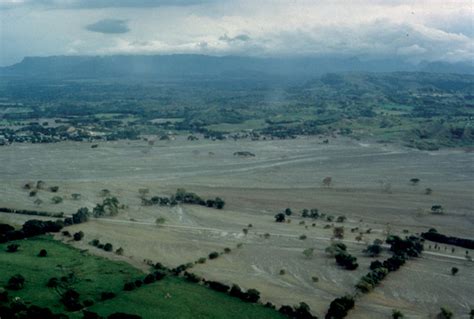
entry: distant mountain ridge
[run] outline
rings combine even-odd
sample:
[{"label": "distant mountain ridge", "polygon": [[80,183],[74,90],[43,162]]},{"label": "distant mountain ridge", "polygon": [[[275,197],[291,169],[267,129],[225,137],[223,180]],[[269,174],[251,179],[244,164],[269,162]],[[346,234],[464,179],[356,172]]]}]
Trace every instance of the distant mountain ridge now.
[{"label": "distant mountain ridge", "polygon": [[179,79],[193,77],[211,77],[250,78],[259,77],[263,78],[275,76],[279,77],[298,78],[312,77],[326,73],[355,72],[380,72],[413,71],[444,73],[457,73],[474,74],[474,66],[469,63],[459,63],[433,62],[414,65],[396,60],[384,60],[362,61],[357,58],[323,57],[307,58],[264,58],[233,56],[218,57],[214,56],[187,54],[177,54],[175,55],[121,55],[99,56],[70,56],[26,57],[21,62],[11,66],[0,68],[0,76],[7,77],[15,77],[68,79],[89,78],[93,79],[110,78],[150,78],[165,79],[174,78]]}]

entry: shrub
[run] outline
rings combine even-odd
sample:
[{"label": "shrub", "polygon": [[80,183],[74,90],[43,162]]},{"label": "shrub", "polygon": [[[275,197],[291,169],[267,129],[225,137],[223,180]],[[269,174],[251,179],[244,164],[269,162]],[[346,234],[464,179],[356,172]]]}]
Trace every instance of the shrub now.
[{"label": "shrub", "polygon": [[103,249],[108,252],[111,252],[113,249],[113,245],[111,243],[107,243],[105,244]]},{"label": "shrub", "polygon": [[224,253],[228,254],[229,253],[231,252],[231,249],[227,247],[225,248],[224,249]]},{"label": "shrub", "polygon": [[338,216],[336,220],[336,222],[341,223],[345,222],[347,218],[344,216]]},{"label": "shrub", "polygon": [[108,316],[107,319],[142,319],[142,317],[137,315],[124,313],[118,312],[116,313],[114,313]]},{"label": "shrub", "polygon": [[314,248],[308,248],[304,250],[303,249],[303,254],[306,258],[311,259],[313,256],[314,252]]},{"label": "shrub", "polygon": [[58,278],[54,277],[53,277],[49,279],[46,286],[50,288],[54,288],[58,286],[59,285],[59,281]]},{"label": "shrub", "polygon": [[135,289],[136,287],[134,282],[128,282],[124,284],[124,288],[122,288],[126,291],[131,291]]},{"label": "shrub", "polygon": [[23,288],[24,287],[25,279],[22,275],[18,274],[17,274],[13,276],[8,280],[7,288],[11,290],[19,290]]},{"label": "shrub", "polygon": [[205,263],[207,259],[204,257],[202,257],[198,259],[197,262],[197,263],[202,264],[204,264]]},{"label": "shrub", "polygon": [[213,259],[215,259],[219,257],[219,253],[217,252],[211,252],[208,257],[212,260]]},{"label": "shrub", "polygon": [[212,289],[220,292],[224,292],[226,293],[229,291],[230,287],[226,285],[219,282],[213,281],[207,281],[205,282],[208,287]]},{"label": "shrub", "polygon": [[166,275],[167,274],[162,271],[156,271],[153,273],[157,281],[162,280]]},{"label": "shrub", "polygon": [[58,204],[63,202],[63,198],[59,196],[55,196],[51,198],[51,202],[54,204]]},{"label": "shrub", "polygon": [[47,251],[45,249],[41,249],[38,255],[40,257],[46,257],[47,255]]},{"label": "shrub", "polygon": [[400,319],[404,318],[404,316],[402,312],[398,310],[395,310],[395,308],[392,312],[392,319]]},{"label": "shrub", "polygon": [[198,276],[192,273],[185,272],[184,275],[185,279],[190,282],[197,283],[199,283],[202,279]]},{"label": "shrub", "polygon": [[146,276],[145,277],[143,281],[144,284],[150,284],[156,281],[156,279],[154,275],[153,274],[149,274]]},{"label": "shrub", "polygon": [[93,239],[90,243],[91,245],[97,247],[100,243],[101,242],[97,239]]},{"label": "shrub", "polygon": [[451,269],[451,273],[453,276],[457,274],[459,270],[457,267],[452,267]]},{"label": "shrub", "polygon": [[9,293],[4,288],[0,288],[0,303],[8,302],[8,297]]},{"label": "shrub", "polygon": [[115,298],[116,296],[116,294],[112,292],[102,292],[101,295],[101,301],[103,301]]},{"label": "shrub", "polygon": [[59,189],[59,187],[57,186],[53,186],[49,188],[50,191],[56,193]]},{"label": "shrub", "polygon": [[123,256],[124,249],[121,247],[119,248],[115,251],[116,254],[121,256],[122,254]]},{"label": "shrub", "polygon": [[307,236],[303,234],[304,235],[300,235],[299,238],[301,240],[306,240],[307,238]]},{"label": "shrub", "polygon": [[7,250],[6,251],[10,253],[12,253],[17,252],[20,246],[17,244],[11,244],[7,246]]}]

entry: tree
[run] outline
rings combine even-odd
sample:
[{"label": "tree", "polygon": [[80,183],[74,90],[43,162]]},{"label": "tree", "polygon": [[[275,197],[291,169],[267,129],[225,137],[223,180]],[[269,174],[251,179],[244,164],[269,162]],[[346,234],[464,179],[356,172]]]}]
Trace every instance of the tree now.
[{"label": "tree", "polygon": [[444,307],[442,307],[440,308],[440,312],[437,316],[438,319],[451,319],[453,317],[453,313],[448,309]]},{"label": "tree", "polygon": [[342,227],[334,227],[333,232],[333,234],[334,238],[343,239],[344,237],[344,227],[340,226]]},{"label": "tree", "polygon": [[442,205],[436,204],[438,205],[432,205],[431,210],[432,213],[435,214],[442,214],[444,211],[444,209]]},{"label": "tree", "polygon": [[224,205],[225,207],[225,202],[221,198],[217,197],[216,196],[214,204],[217,209],[223,209]]},{"label": "tree", "polygon": [[47,255],[47,251],[45,249],[41,249],[38,255],[40,257],[46,257]]},{"label": "tree", "polygon": [[367,255],[371,257],[375,257],[379,256],[382,250],[382,249],[381,245],[374,242],[374,244],[367,246],[367,247],[364,251]]},{"label": "tree", "polygon": [[323,186],[328,187],[330,187],[332,184],[332,177],[325,177],[322,182],[323,184]]},{"label": "tree", "polygon": [[331,302],[329,309],[325,317],[325,319],[335,319],[344,318],[348,313],[354,306],[355,305],[354,298],[351,296],[345,296],[343,297],[337,298]]},{"label": "tree", "polygon": [[457,274],[459,270],[457,267],[452,267],[451,269],[451,273],[453,276]]},{"label": "tree", "polygon": [[77,193],[73,193],[72,195],[71,193],[71,196],[73,200],[77,200],[81,199],[81,194]]},{"label": "tree", "polygon": [[431,195],[433,191],[431,188],[426,188],[425,191],[426,196],[427,195]]},{"label": "tree", "polygon": [[72,215],[72,219],[74,224],[78,224],[83,223],[88,221],[90,216],[90,212],[88,208],[84,207],[77,209],[77,212]]},{"label": "tree", "polygon": [[293,213],[291,209],[290,208],[286,208],[284,212],[286,216],[291,216]]},{"label": "tree", "polygon": [[111,252],[113,249],[113,245],[110,243],[106,243],[104,246],[104,250],[108,252]]},{"label": "tree", "polygon": [[73,238],[75,241],[79,241],[82,240],[83,236],[84,238],[84,233],[81,231],[74,233]]},{"label": "tree", "polygon": [[115,252],[116,254],[121,256],[122,254],[123,256],[124,249],[121,247],[119,247]]},{"label": "tree", "polygon": [[392,318],[395,319],[400,319],[404,318],[404,316],[402,312],[398,310],[393,309],[392,312]]},{"label": "tree", "polygon": [[325,251],[328,255],[332,256],[332,257],[339,253],[344,252],[348,249],[344,243],[336,242],[332,242],[331,245],[326,248]]},{"label": "tree", "polygon": [[10,278],[7,285],[7,289],[14,290],[19,290],[23,288],[24,287],[25,279],[22,275],[18,274],[16,274]]},{"label": "tree", "polygon": [[244,296],[243,300],[251,303],[255,303],[259,301],[260,297],[260,293],[258,290],[254,289],[248,289]]},{"label": "tree", "polygon": [[418,178],[411,178],[410,181],[411,185],[415,186],[416,185],[420,182],[420,179]]},{"label": "tree", "polygon": [[285,218],[285,214],[281,213],[279,213],[275,215],[275,221],[278,222],[285,222],[286,216]]},{"label": "tree", "polygon": [[346,252],[341,252],[335,255],[336,263],[341,266],[348,270],[354,270],[358,267],[357,258],[351,255]]}]

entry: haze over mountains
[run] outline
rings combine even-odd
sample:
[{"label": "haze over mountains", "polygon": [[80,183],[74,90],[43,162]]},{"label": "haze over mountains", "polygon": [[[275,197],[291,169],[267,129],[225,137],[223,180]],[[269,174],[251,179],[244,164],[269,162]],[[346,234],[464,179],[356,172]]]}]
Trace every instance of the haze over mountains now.
[{"label": "haze over mountains", "polygon": [[90,79],[113,78],[153,78],[158,79],[206,77],[247,78],[266,78],[270,77],[296,79],[308,78],[327,73],[352,72],[394,72],[399,71],[445,73],[474,74],[474,68],[472,63],[464,62],[453,63],[443,62],[423,62],[415,65],[397,60],[379,60],[363,61],[359,58],[331,57],[285,58],[262,58],[231,56],[220,57],[194,54],[177,54],[173,55],[121,55],[99,56],[61,56],[39,57],[26,57],[19,63],[6,67],[0,68],[0,77],[17,77],[63,79],[71,79],[86,78]]}]

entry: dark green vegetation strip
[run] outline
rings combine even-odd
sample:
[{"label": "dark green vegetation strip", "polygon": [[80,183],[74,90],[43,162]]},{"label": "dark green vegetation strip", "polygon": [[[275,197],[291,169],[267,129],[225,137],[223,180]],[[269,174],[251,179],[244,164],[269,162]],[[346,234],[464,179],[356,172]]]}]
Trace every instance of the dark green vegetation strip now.
[{"label": "dark green vegetation strip", "polygon": [[[145,274],[123,262],[115,262],[83,252],[55,240],[49,236],[40,236],[32,238],[0,244],[0,287],[6,286],[10,277],[20,273],[25,279],[24,287],[16,291],[9,290],[10,297],[19,297],[23,300],[43,307],[47,307],[57,313],[66,311],[60,301],[60,297],[54,288],[48,288],[46,284],[50,278],[55,277],[59,278],[73,273],[76,280],[70,286],[80,294],[80,300],[92,300],[96,303],[90,310],[105,315],[117,312],[133,313],[140,315],[144,318],[284,318],[274,310],[257,305],[246,303],[227,295],[210,290],[205,287],[187,282],[183,278],[168,277],[158,282],[142,287],[131,292],[122,291],[124,283],[133,279],[142,278]],[[102,292],[113,292],[117,294],[116,298],[105,301],[100,301]],[[7,246],[13,243],[20,245],[19,250],[14,253],[7,252]],[[45,249],[48,257],[37,257],[41,249]],[[72,318],[79,318],[83,315],[79,313],[67,313]]]}]

